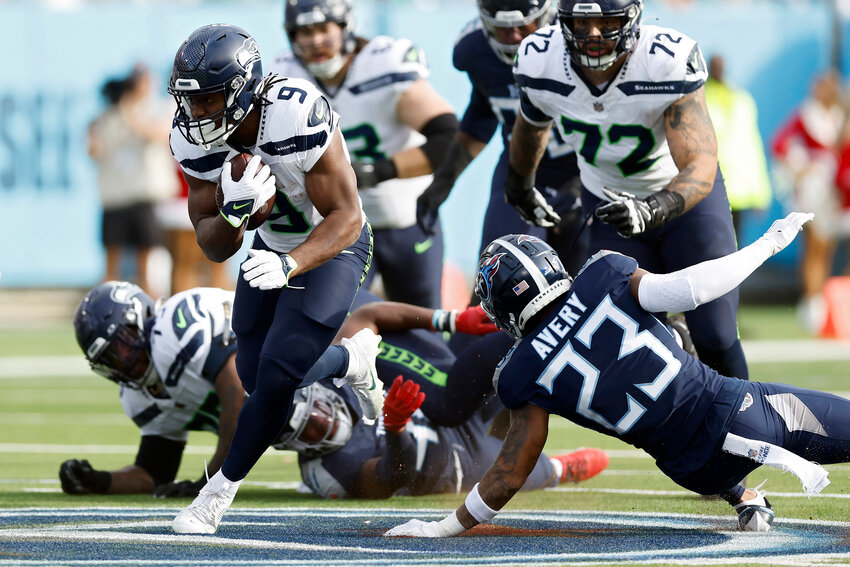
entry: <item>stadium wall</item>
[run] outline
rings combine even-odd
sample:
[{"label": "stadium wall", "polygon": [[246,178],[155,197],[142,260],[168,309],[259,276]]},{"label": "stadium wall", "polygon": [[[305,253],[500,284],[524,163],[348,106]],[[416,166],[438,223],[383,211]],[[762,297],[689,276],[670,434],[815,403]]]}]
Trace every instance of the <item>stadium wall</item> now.
[{"label": "stadium wall", "polygon": [[[105,78],[126,73],[134,62],[144,61],[153,68],[163,90],[175,49],[192,30],[211,22],[229,22],[243,27],[254,35],[266,60],[287,44],[281,28],[282,2],[261,0],[253,2],[214,2],[198,4],[70,2],[65,10],[25,1],[0,3],[0,14],[5,32],[0,38],[0,50],[4,53],[3,78],[0,82],[0,192],[4,210],[0,227],[0,287],[58,287],[91,285],[103,277],[104,259],[100,243],[100,212],[94,167],[86,151],[86,126],[101,108],[99,89]],[[724,54],[730,79],[753,94],[760,108],[759,125],[765,141],[806,93],[811,77],[830,63],[832,17],[825,6],[817,2],[704,2],[677,9],[649,0],[645,9],[645,21],[676,28],[698,39],[706,55]],[[470,88],[465,76],[451,68],[451,51],[458,31],[477,14],[474,2],[358,0],[355,9],[358,33],[369,37],[382,33],[411,38],[427,52],[434,86],[461,112],[465,107]],[[480,223],[492,169],[502,145],[497,140],[463,175],[443,211],[448,259],[470,272],[475,265]],[[741,242],[754,239],[781,208],[777,202],[771,215],[748,225]],[[792,249],[773,261],[792,272],[796,253]]]}]

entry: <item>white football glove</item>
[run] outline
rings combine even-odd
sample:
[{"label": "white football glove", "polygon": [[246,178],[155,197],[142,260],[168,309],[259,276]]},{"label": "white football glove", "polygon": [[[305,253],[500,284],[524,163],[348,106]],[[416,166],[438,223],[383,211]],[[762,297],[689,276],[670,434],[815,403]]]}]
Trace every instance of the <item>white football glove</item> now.
[{"label": "white football glove", "polygon": [[[250,249],[248,253],[249,257],[241,266],[243,277],[251,286],[263,290],[277,289],[285,287],[293,287],[288,285],[290,275],[297,267],[297,262],[287,254],[279,255],[273,251]],[[294,287],[292,289],[304,289]]]},{"label": "white football glove", "polygon": [[246,166],[244,173],[239,181],[233,181],[231,174],[232,167],[230,162],[226,161],[222,168],[220,183],[223,195],[221,213],[225,220],[234,227],[238,227],[272,197],[275,192],[275,179],[268,165],[258,168],[261,161],[260,156],[254,155]]},{"label": "white football glove", "polygon": [[771,256],[782,250],[790,244],[801,230],[804,224],[814,219],[814,213],[792,212],[784,218],[775,221],[760,239],[769,244]]},{"label": "white football glove", "polygon": [[402,536],[426,538],[452,537],[464,532],[465,528],[459,523],[455,512],[440,521],[425,522],[417,519],[413,519],[403,524],[394,527],[384,533],[384,537],[398,537]]}]

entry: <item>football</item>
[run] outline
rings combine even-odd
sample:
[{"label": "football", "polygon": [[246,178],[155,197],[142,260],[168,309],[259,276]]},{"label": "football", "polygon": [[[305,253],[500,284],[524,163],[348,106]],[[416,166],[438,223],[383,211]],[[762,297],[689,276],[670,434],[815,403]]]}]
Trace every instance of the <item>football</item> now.
[{"label": "football", "polygon": [[[256,230],[267,218],[273,209],[275,201],[275,194],[272,195],[249,219],[247,225],[247,230]],[[248,164],[253,155],[248,153],[241,153],[231,158],[231,177],[233,181],[240,181]],[[219,210],[223,204],[223,193],[220,178],[216,188],[215,199]],[[264,165],[261,161],[260,168]]]}]

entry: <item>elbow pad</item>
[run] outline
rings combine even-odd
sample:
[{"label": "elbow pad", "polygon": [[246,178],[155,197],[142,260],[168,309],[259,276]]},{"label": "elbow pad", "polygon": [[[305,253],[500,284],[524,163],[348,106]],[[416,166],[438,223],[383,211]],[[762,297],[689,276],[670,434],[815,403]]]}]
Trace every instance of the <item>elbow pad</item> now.
[{"label": "elbow pad", "polygon": [[687,272],[683,270],[667,274],[645,274],[640,280],[638,290],[638,301],[641,307],[652,313],[663,312],[682,312],[694,309],[700,304],[696,297],[693,285]]},{"label": "elbow pad", "polygon": [[426,141],[420,148],[425,155],[433,171],[436,171],[443,162],[458,130],[458,120],[454,113],[446,113],[434,117],[423,126],[420,133],[426,137]]}]

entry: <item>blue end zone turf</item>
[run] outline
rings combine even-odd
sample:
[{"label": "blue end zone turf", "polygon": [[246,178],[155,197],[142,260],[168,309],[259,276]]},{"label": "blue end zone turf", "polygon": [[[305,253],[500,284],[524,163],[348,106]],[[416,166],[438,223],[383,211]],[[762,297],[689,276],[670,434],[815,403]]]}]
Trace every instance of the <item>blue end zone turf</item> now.
[{"label": "blue end zone turf", "polygon": [[735,517],[588,512],[516,512],[500,515],[494,525],[476,527],[468,537],[434,540],[380,537],[385,530],[412,517],[430,520],[442,519],[446,512],[431,510],[325,509],[317,508],[257,509],[230,509],[215,536],[179,536],[171,533],[169,525],[178,509],[148,508],[76,508],[68,509],[0,509],[0,565],[71,564],[118,561],[136,565],[257,564],[351,565],[450,564],[479,565],[600,562],[669,561],[703,563],[707,560],[758,559],[789,557],[824,560],[850,554],[850,540],[846,536],[850,524],[778,520],[771,533],[761,534],[734,532]]}]

